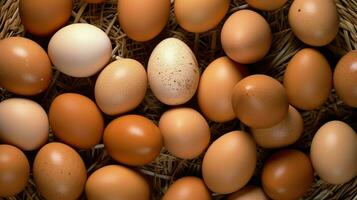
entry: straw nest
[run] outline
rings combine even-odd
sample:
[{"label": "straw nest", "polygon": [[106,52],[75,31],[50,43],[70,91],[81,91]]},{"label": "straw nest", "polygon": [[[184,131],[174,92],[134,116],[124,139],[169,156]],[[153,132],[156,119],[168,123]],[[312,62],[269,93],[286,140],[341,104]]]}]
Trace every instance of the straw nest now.
[{"label": "straw nest", "polygon": [[[95,5],[90,5],[77,0],[74,6],[70,23],[77,22],[91,23],[103,29],[111,39],[113,46],[113,60],[123,57],[135,58],[145,66],[152,50],[163,38],[176,37],[186,42],[194,51],[199,62],[201,71],[213,60],[223,54],[220,44],[219,36],[222,23],[215,29],[205,33],[199,34],[188,33],[179,27],[171,10],[170,20],[162,33],[152,41],[143,43],[137,43],[128,38],[119,26],[116,11],[116,0],[108,0],[105,4]],[[281,9],[273,12],[261,12],[270,24],[274,35],[273,44],[268,56],[258,63],[249,67],[253,73],[263,73],[274,77],[281,81],[287,63],[293,55],[305,45],[294,37],[288,24],[287,15],[291,1]],[[152,163],[137,169],[149,179],[153,188],[153,199],[159,199],[171,183],[178,178],[189,175],[201,176],[200,169],[202,157],[192,160],[181,160],[162,150],[160,156]],[[357,111],[344,105],[332,91],[329,100],[322,106],[314,111],[302,112],[305,125],[305,130],[303,135],[293,147],[308,153],[312,138],[317,129],[325,122],[334,119],[338,119],[348,122],[356,131],[357,127]],[[340,57],[348,51],[357,48],[357,2],[353,0],[336,0],[341,20],[339,34],[335,41],[329,45],[320,49],[328,58],[333,67]],[[93,98],[93,88],[96,77],[84,78],[72,78],[55,71],[54,79],[48,91],[40,95],[31,98],[40,103],[46,110],[56,95],[66,92],[77,92]],[[0,0],[0,39],[12,36],[25,36],[34,39],[46,48],[49,38],[36,38],[26,34],[19,18],[18,0]],[[316,177],[314,185],[303,199],[312,200],[336,199],[357,200],[357,178],[343,185],[329,185]],[[101,144],[91,150],[79,152],[84,160],[89,174],[103,166],[114,162],[109,157]],[[160,116],[168,107],[157,101],[149,90],[142,104],[132,113],[139,113],[157,122]],[[210,122],[212,140],[229,131],[246,128],[237,121],[222,124]],[[15,197],[7,198],[12,200],[27,199],[41,199],[32,178],[24,191]],[[263,161],[273,152],[270,150],[257,149],[259,153],[257,169],[251,183],[258,184]],[[241,0],[232,0],[228,16],[235,11],[249,7]],[[0,100],[15,96],[0,88]],[[186,106],[197,107],[196,101],[192,99]],[[27,153],[31,163],[36,152]],[[224,196],[213,194],[214,199],[224,199]],[[56,140],[51,133],[50,140]],[[106,116],[107,123],[111,118]]]}]

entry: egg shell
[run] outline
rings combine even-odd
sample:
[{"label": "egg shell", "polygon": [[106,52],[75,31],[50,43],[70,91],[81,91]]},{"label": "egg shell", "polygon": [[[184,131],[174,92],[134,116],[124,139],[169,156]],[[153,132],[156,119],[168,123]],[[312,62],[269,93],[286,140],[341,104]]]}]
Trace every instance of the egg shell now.
[{"label": "egg shell", "polygon": [[52,130],[56,137],[65,143],[76,148],[83,149],[89,149],[91,148],[100,142],[104,129],[104,122],[103,118],[99,109],[93,101],[87,97],[79,94],[71,93],[65,93],[56,97],[51,104],[49,111],[49,119]]},{"label": "egg shell", "polygon": [[3,87],[9,91],[21,95],[35,95],[44,91],[50,83],[52,76],[51,62],[47,54],[40,45],[31,40],[21,37],[8,37],[0,41],[0,86]]},{"label": "egg shell", "polygon": [[202,179],[196,177],[192,177],[188,176],[190,177],[184,177],[177,180],[171,185],[165,193],[162,199],[163,200],[211,200],[210,192],[209,191],[205,185]]},{"label": "egg shell", "polygon": [[288,112],[288,108],[289,106],[287,97],[284,88],[278,81],[271,77],[264,75],[260,75],[258,74],[249,76],[243,79],[237,83],[233,90],[233,94],[232,99],[233,109],[238,119],[239,119],[245,124],[253,128],[268,128],[273,126],[282,121]]},{"label": "egg shell", "polygon": [[298,199],[302,197],[308,190],[312,184],[314,179],[312,166],[308,156],[301,152],[296,150],[286,149],[277,152],[270,157],[265,163],[263,167],[262,176],[262,182],[265,193],[272,199]]},{"label": "egg shell", "polygon": [[49,124],[47,115],[44,109],[37,103],[31,100],[20,98],[12,98],[4,100],[0,104],[0,141],[9,144],[16,146],[21,149],[27,151],[31,151],[36,149],[40,147],[45,144],[48,138]]},{"label": "egg shell", "polygon": [[303,132],[304,127],[304,123],[301,115],[293,106],[289,106],[288,112],[283,120],[277,124],[269,128],[260,129],[256,129],[252,128],[251,131],[256,142],[260,146],[264,148],[277,148],[287,146],[292,144],[296,142],[299,138]]},{"label": "egg shell", "polygon": [[325,181],[331,184],[342,184],[347,182],[356,177],[357,173],[357,135],[355,131],[347,124],[341,121],[331,121],[324,124],[316,133],[312,141],[310,152],[311,152],[311,160],[314,168],[318,175]]},{"label": "egg shell", "polygon": [[226,21],[223,26],[221,33],[221,39],[222,47],[224,51],[229,57],[235,61],[243,64],[247,64],[254,63],[262,59],[268,52],[270,48],[272,40],[272,35],[270,27],[266,20],[262,16],[255,12],[250,10],[239,10],[231,15]]},{"label": "egg shell", "polygon": [[339,17],[336,5],[334,0],[294,0],[289,10],[288,18],[290,26],[293,32],[300,40],[309,45],[314,46],[322,46],[326,45],[332,41],[337,35],[339,28]]},{"label": "egg shell", "polygon": [[228,200],[269,200],[269,199],[262,189],[259,187],[251,185],[247,185],[249,186],[245,186],[244,188],[233,193],[228,196]]},{"label": "egg shell", "polygon": [[55,67],[61,72],[67,75],[75,77],[88,77],[100,71],[110,60],[112,53],[111,41],[105,32],[93,25],[82,23],[76,23],[64,27],[55,33],[50,40],[48,47],[48,53],[51,60]]},{"label": "egg shell", "polygon": [[203,116],[198,112],[193,109],[189,108],[175,108],[167,111],[162,115],[159,122],[159,126],[161,133],[163,137],[164,143],[165,148],[172,154],[180,158],[185,159],[192,159],[200,155],[207,147],[209,143],[210,139],[210,131],[209,126],[207,122]]},{"label": "egg shell", "polygon": [[285,3],[286,5],[287,0],[274,0],[270,1],[262,0],[245,0],[248,5],[254,8],[265,11],[272,11],[281,8]]},{"label": "egg shell", "polygon": [[29,163],[24,153],[19,149],[13,146],[9,145],[1,144],[0,147],[0,197],[8,197],[13,196],[19,193],[24,190],[28,180],[29,179],[30,169]]},{"label": "egg shell", "polygon": [[284,85],[290,104],[300,109],[305,110],[312,110],[317,108],[327,101],[332,87],[332,72],[329,64],[325,57],[320,53],[316,50],[309,48],[300,50],[297,54],[296,53],[293,57],[289,62],[284,75]]},{"label": "egg shell", "polygon": [[244,65],[236,63],[227,57],[220,57],[215,60],[208,65],[204,71],[201,77],[199,84],[197,96],[199,106],[204,115],[209,119],[216,122],[226,122],[234,119],[235,116],[232,105],[232,99],[233,89],[236,84],[247,75],[248,75],[248,71]]},{"label": "egg shell", "polygon": [[155,48],[150,56],[147,69],[149,85],[155,96],[163,103],[169,105],[179,105],[185,103],[191,99],[197,90],[200,76],[199,71],[198,64],[194,54],[186,44],[180,40],[175,38],[167,38],[159,43]]},{"label": "egg shell", "polygon": [[357,50],[353,50],[344,55],[340,60],[337,65],[334,72],[333,76],[334,86],[338,95],[342,100],[345,104],[349,105],[349,106],[357,108]]},{"label": "egg shell", "polygon": [[143,177],[134,171],[128,168],[118,165],[110,165],[101,168],[95,171],[87,180],[85,189],[87,198],[90,200],[110,200],[114,199],[137,200],[150,200],[150,191],[149,186]]},{"label": "egg shell", "polygon": [[110,156],[115,160],[124,164],[137,166],[144,165],[154,160],[159,154],[161,150],[163,145],[162,136],[158,127],[150,120],[142,116],[138,115],[124,115],[126,116],[119,117],[109,123],[104,132],[103,140],[105,148]]},{"label": "egg shell", "polygon": [[95,95],[96,101],[98,105],[102,111],[109,115],[115,115],[124,113],[133,109],[137,107],[142,101],[146,93],[147,87],[147,75],[145,69],[138,61],[131,59],[120,59],[113,62],[108,65],[104,69],[99,75],[95,85]]},{"label": "egg shell", "polygon": [[52,34],[59,29],[65,25],[71,16],[72,12],[73,0],[50,0],[52,1],[44,0],[19,0],[19,12],[21,19],[21,21],[25,28],[25,30],[29,32],[34,35],[41,36],[48,36]]},{"label": "egg shell", "polygon": [[117,7],[119,22],[121,27],[127,35],[129,37],[134,40],[139,41],[147,41],[152,39],[156,36],[162,31],[166,24],[168,20],[170,12],[170,0],[118,0],[118,7]]},{"label": "egg shell", "polygon": [[194,0],[196,1],[188,0],[174,0],[174,10],[175,16],[179,25],[186,30],[190,32],[200,33],[207,31],[216,27],[224,17],[228,11],[230,3],[230,0]]},{"label": "egg shell", "polygon": [[244,187],[253,175],[255,169],[257,158],[256,145],[250,135],[242,131],[233,131],[223,135],[212,143],[209,147],[203,159],[202,166],[202,174],[205,183],[211,191],[222,194],[226,194],[234,192]]}]

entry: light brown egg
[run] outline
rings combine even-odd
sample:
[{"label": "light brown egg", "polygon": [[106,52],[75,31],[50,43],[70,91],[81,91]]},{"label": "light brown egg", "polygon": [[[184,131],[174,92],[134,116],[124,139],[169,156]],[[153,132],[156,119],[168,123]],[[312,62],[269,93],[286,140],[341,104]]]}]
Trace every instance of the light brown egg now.
[{"label": "light brown egg", "polygon": [[210,192],[209,191],[202,180],[200,178],[194,177],[184,177],[175,181],[168,189],[165,193],[162,199],[163,200],[211,200]]},{"label": "light brown egg", "polygon": [[296,150],[282,150],[274,154],[268,159],[264,165],[262,175],[262,182],[265,193],[272,199],[299,199],[305,194],[312,184],[314,179],[312,166],[308,156],[301,152]]},{"label": "light brown egg", "polygon": [[101,168],[95,171],[87,180],[85,189],[87,198],[90,200],[120,200],[150,200],[150,191],[149,186],[145,179],[140,175],[134,171],[128,168],[118,165],[110,165]]},{"label": "light brown egg", "polygon": [[48,137],[49,127],[48,117],[44,109],[37,103],[31,100],[19,98],[11,98],[4,100],[0,103],[0,141],[9,144],[16,146],[21,149],[27,151],[31,151],[37,149],[47,142]]},{"label": "light brown egg", "polygon": [[119,22],[121,27],[127,35],[130,38],[137,41],[147,41],[152,39],[158,35],[162,31],[166,24],[168,20],[170,12],[170,0],[118,0],[118,7],[117,7]]},{"label": "light brown egg", "polygon": [[0,197],[8,197],[13,196],[24,190],[29,178],[30,170],[29,163],[24,153],[19,149],[13,146],[9,145],[1,144],[0,147]]},{"label": "light brown egg", "polygon": [[104,128],[104,121],[100,111],[94,102],[89,98],[79,94],[71,93],[65,93],[56,97],[53,101],[50,107],[49,114],[49,119],[52,130],[56,137],[65,143],[76,148],[83,149],[89,149],[99,143],[102,137],[103,132]]},{"label": "light brown egg", "polygon": [[204,71],[199,82],[198,93],[197,97],[199,106],[204,115],[209,119],[216,122],[226,122],[234,119],[235,116],[232,105],[232,99],[233,89],[236,84],[244,77],[249,74],[245,66],[240,64],[236,63],[227,57],[220,57],[210,63]]},{"label": "light brown egg", "polygon": [[357,54],[357,50],[354,50],[349,52],[342,57],[338,63],[335,69],[333,76],[334,86],[338,95],[342,100],[345,104],[349,105],[349,106],[357,108]]},{"label": "light brown egg", "polygon": [[273,0],[269,1],[265,0],[245,0],[248,4],[254,8],[261,10],[268,11],[272,11],[280,8],[288,1],[286,0]]},{"label": "light brown egg", "polygon": [[189,108],[176,108],[166,111],[161,117],[159,123],[159,127],[164,140],[164,145],[167,150],[173,155],[183,159],[192,159],[200,155],[207,147],[209,143],[210,139],[210,131],[209,126],[206,120],[200,113],[193,109]]},{"label": "light brown egg", "polygon": [[268,52],[270,48],[272,39],[272,35],[271,30],[268,23],[262,16],[255,12],[250,10],[239,10],[231,15],[227,20],[224,25],[222,29],[221,35],[221,39],[222,47],[224,51],[229,57],[237,62],[241,63],[246,64],[254,63],[262,59]]},{"label": "light brown egg", "polygon": [[73,149],[65,144],[59,143],[53,142],[55,143],[49,143],[40,149],[35,158],[33,166],[33,174],[36,185],[38,190],[42,196],[49,200],[77,199],[81,194],[84,188],[87,176],[85,166],[83,161],[79,154]]},{"label": "light brown egg", "polygon": [[309,45],[316,46],[322,46],[326,45],[332,41],[336,36],[338,32],[339,28],[339,17],[336,5],[334,0],[294,0],[290,8],[288,16],[289,22],[293,32],[300,40]]},{"label": "light brown egg", "polygon": [[233,131],[223,135],[210,145],[204,157],[202,165],[202,174],[205,183],[211,191],[222,194],[226,194],[234,192],[244,187],[248,183],[254,172],[257,160],[256,145],[250,135],[242,131]]},{"label": "light brown egg", "polygon": [[35,95],[44,91],[49,85],[52,78],[52,72],[50,59],[44,49],[39,45],[33,41],[22,37],[10,37],[0,41],[0,86],[3,87],[9,91],[21,95]]},{"label": "light brown egg", "polygon": [[49,36],[57,30],[66,24],[72,13],[73,0],[52,0],[50,1],[46,0],[19,0],[19,12],[21,19],[22,23],[27,31],[35,35],[40,36]]},{"label": "light brown egg", "polygon": [[342,184],[347,182],[356,177],[357,173],[357,135],[355,131],[347,124],[341,121],[330,121],[322,126],[316,133],[312,141],[310,152],[311,152],[311,160],[314,168],[318,175],[325,181],[331,184]]},{"label": "light brown egg", "polygon": [[201,33],[209,30],[217,26],[224,17],[228,11],[230,0],[194,0],[196,1],[188,0],[174,0],[174,8],[175,16],[179,25],[186,30],[190,32]]},{"label": "light brown egg", "polygon": [[115,160],[124,164],[137,166],[144,165],[154,160],[159,154],[161,150],[163,145],[162,136],[158,127],[150,120],[142,116],[138,115],[124,115],[126,116],[119,117],[109,123],[104,132],[103,140],[105,148],[111,157]]},{"label": "light brown egg", "polygon": [[238,82],[234,88],[232,100],[233,105],[233,109],[238,119],[239,119],[245,124],[253,128],[268,128],[273,126],[282,121],[288,112],[289,105],[284,88],[278,81],[271,77],[264,75],[252,75],[245,78]]},{"label": "light brown egg", "polygon": [[288,112],[283,120],[277,124],[269,128],[257,129],[252,128],[251,131],[257,144],[262,147],[267,148],[277,148],[287,146],[292,144],[296,142],[299,138],[303,132],[304,127],[304,123],[301,115],[293,106],[289,106]]},{"label": "light brown egg", "polygon": [[137,107],[142,101],[146,93],[147,87],[147,77],[145,69],[138,61],[131,59],[121,59],[111,63],[107,66],[104,69],[100,74],[96,82],[95,87],[95,95],[96,101],[101,110],[105,113],[109,115],[115,115],[124,113],[133,109]]},{"label": "light brown egg", "polygon": [[243,189],[239,190],[228,196],[228,200],[269,200],[269,199],[262,189],[259,187],[251,185],[247,185],[249,186],[245,186]]}]

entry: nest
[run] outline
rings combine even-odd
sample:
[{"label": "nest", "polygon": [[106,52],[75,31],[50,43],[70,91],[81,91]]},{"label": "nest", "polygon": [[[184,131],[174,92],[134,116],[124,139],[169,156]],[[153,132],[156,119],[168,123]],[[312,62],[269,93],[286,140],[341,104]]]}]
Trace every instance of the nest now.
[{"label": "nest", "polygon": [[[184,41],[194,50],[202,72],[207,65],[216,58],[224,54],[220,45],[220,33],[223,23],[213,30],[200,34],[188,33],[177,24],[171,8],[170,20],[160,35],[151,41],[143,43],[139,43],[129,39],[119,26],[116,11],[116,0],[107,0],[105,4],[92,5],[76,0],[73,8],[72,15],[69,23],[83,22],[92,24],[97,26],[106,32],[110,38],[113,46],[112,60],[122,57],[136,59],[146,66],[148,59],[153,48],[163,39],[169,37],[176,37]],[[273,32],[273,44],[268,56],[258,63],[249,66],[253,73],[261,73],[269,75],[281,81],[287,63],[296,52],[305,47],[293,34],[288,24],[287,16],[291,0],[280,10],[272,12],[260,12],[270,24]],[[146,176],[151,183],[153,199],[159,199],[173,181],[181,177],[190,175],[201,176],[201,168],[202,156],[193,160],[183,160],[170,155],[164,148],[160,155],[154,162],[136,169]],[[348,123],[356,130],[357,126],[357,111],[345,105],[336,95],[333,90],[328,101],[321,107],[312,111],[301,111],[305,124],[303,136],[292,147],[308,153],[310,144],[316,130],[324,123],[333,119],[343,120]],[[330,65],[334,66],[340,57],[347,52],[357,48],[357,2],[353,0],[336,0],[340,17],[340,28],[337,38],[329,45],[320,49],[323,54],[329,59]],[[54,78],[48,90],[44,93],[30,98],[40,103],[47,111],[51,102],[57,95],[67,92],[76,92],[87,96],[93,99],[93,88],[97,77],[83,78],[73,78],[55,71]],[[26,34],[20,20],[18,6],[18,0],[0,0],[0,39],[12,36],[25,36],[36,41],[46,49],[50,38],[39,38]],[[303,198],[307,200],[317,200],[334,199],[355,200],[357,196],[357,177],[344,185],[331,185],[324,182],[316,176],[314,184]],[[90,150],[79,152],[85,162],[89,174],[101,167],[115,162],[111,160],[101,144]],[[169,108],[159,102],[153,95],[149,89],[146,96],[139,107],[131,112],[143,115],[157,123],[161,114]],[[212,135],[212,141],[229,131],[245,128],[238,120],[226,123],[219,123],[209,122]],[[26,190],[14,197],[6,198],[11,200],[30,199],[41,199],[31,176]],[[262,164],[273,151],[258,149],[258,160],[256,172],[250,183],[259,185]],[[234,12],[248,7],[243,0],[232,0],[228,16]],[[15,96],[0,87],[0,101]],[[197,108],[197,103],[194,97],[186,106]],[[36,152],[27,152],[27,156],[32,164]],[[224,195],[212,194],[214,199],[225,199]],[[107,123],[114,117],[105,116]],[[50,132],[50,141],[56,140]],[[85,199],[84,195],[80,198]]]}]

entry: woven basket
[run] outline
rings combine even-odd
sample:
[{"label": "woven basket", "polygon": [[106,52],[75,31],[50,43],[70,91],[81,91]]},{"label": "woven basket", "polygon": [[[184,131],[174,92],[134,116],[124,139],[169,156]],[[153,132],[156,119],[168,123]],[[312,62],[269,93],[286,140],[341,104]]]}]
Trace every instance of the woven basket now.
[{"label": "woven basket", "polygon": [[[99,27],[107,33],[111,40],[114,48],[112,60],[122,57],[128,57],[139,60],[145,67],[152,50],[163,38],[176,37],[186,42],[194,51],[199,62],[201,72],[213,60],[223,54],[220,44],[219,34],[222,27],[222,22],[216,29],[200,34],[188,33],[178,26],[171,9],[170,20],[162,33],[152,41],[143,43],[138,43],[128,39],[118,24],[116,5],[116,0],[108,0],[105,4],[91,5],[79,1],[75,1],[71,18],[69,23],[78,22],[90,23]],[[274,35],[273,44],[269,54],[261,61],[249,67],[253,72],[267,74],[276,78],[281,81],[287,63],[296,52],[306,46],[293,35],[288,23],[287,16],[291,1],[282,8],[273,12],[260,12],[270,23]],[[193,160],[182,160],[175,157],[163,150],[158,158],[153,162],[137,169],[151,181],[153,199],[159,199],[171,183],[178,178],[189,175],[200,176],[202,156]],[[317,129],[325,122],[334,119],[342,120],[349,123],[357,131],[357,111],[343,104],[333,90],[327,102],[317,110],[301,112],[306,127],[303,135],[293,147],[308,153],[312,138]],[[353,49],[357,49],[357,0],[336,0],[341,20],[339,33],[336,39],[329,45],[320,49],[327,57],[333,66],[343,54]],[[72,78],[55,71],[54,79],[48,91],[40,95],[30,98],[40,103],[47,111],[52,100],[59,94],[67,92],[75,92],[93,98],[93,88],[96,77],[86,78]],[[18,12],[18,0],[0,0],[0,39],[12,36],[26,36],[38,42],[46,49],[49,38],[35,38],[25,33]],[[313,186],[304,198],[310,200],[314,199],[319,200],[330,199],[357,200],[357,177],[344,185],[329,185],[316,177]],[[103,149],[103,145],[98,145],[90,151],[78,151],[87,165],[88,174],[105,165],[114,163]],[[157,122],[160,116],[168,107],[157,101],[149,90],[143,102],[133,113],[141,114]],[[237,121],[221,123],[209,122],[212,134],[212,141],[228,131],[246,128]],[[25,191],[15,197],[7,198],[12,200],[27,199],[42,199],[37,192],[32,176]],[[269,150],[258,149],[258,159],[257,170],[250,183],[259,184],[260,180],[260,174],[263,162],[273,151]],[[249,7],[243,0],[232,0],[228,16],[237,10]],[[0,88],[0,101],[15,96]],[[186,106],[197,107],[197,102],[193,99]],[[226,199],[223,195],[212,194],[214,199]],[[35,153],[28,153],[31,164]],[[108,122],[114,118],[106,116],[106,121]],[[55,139],[50,132],[50,142]],[[81,198],[85,199],[84,194]]]}]

